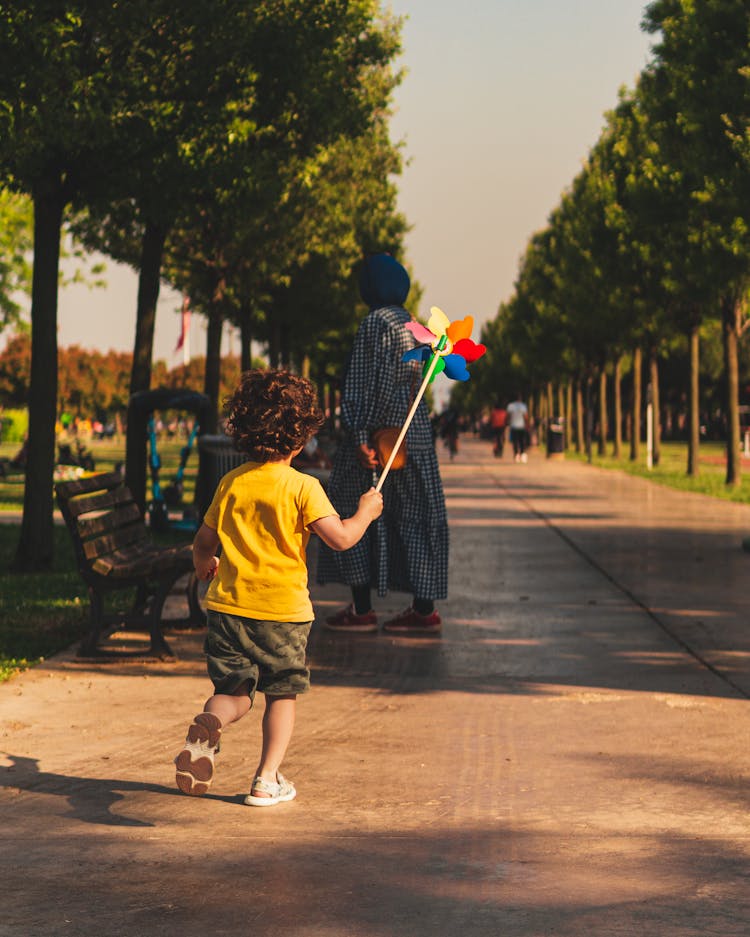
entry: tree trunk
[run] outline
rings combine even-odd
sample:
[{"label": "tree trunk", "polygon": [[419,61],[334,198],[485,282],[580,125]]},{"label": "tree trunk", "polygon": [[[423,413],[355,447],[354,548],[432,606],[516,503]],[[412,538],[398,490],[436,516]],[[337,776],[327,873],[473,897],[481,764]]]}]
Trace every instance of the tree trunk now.
[{"label": "tree trunk", "polygon": [[279,322],[277,317],[274,317],[270,323],[269,338],[269,364],[271,368],[278,368],[280,359],[281,347],[281,331]]},{"label": "tree trunk", "polygon": [[653,427],[652,448],[652,465],[657,466],[660,460],[661,436],[661,416],[658,357],[655,349],[652,349],[650,354],[649,365]]},{"label": "tree trunk", "polygon": [[579,454],[583,453],[585,448],[584,439],[584,406],[581,380],[576,380],[575,393],[576,417],[576,452]]},{"label": "tree trunk", "polygon": [[[156,311],[160,287],[160,275],[166,231],[163,227],[148,221],[142,238],[137,304],[136,330],[130,386],[130,394],[150,390]],[[126,481],[141,509],[145,511],[147,459],[146,445],[148,414],[144,412],[137,413],[129,409],[126,442]]]},{"label": "tree trunk", "polygon": [[55,432],[57,393],[57,300],[61,229],[64,200],[62,186],[58,185],[52,192],[34,195],[34,254],[31,315],[31,354],[29,400],[29,421],[22,523],[13,568],[16,572],[30,572],[50,568],[54,557],[53,495],[53,476],[55,457]]},{"label": "tree trunk", "polygon": [[688,402],[689,414],[688,457],[687,476],[697,477],[699,473],[700,416],[699,381],[699,324],[694,324],[689,333],[689,398]]},{"label": "tree trunk", "polygon": [[204,393],[208,396],[211,403],[208,416],[206,432],[212,434],[217,433],[219,409],[221,361],[221,343],[223,327],[223,318],[214,305],[209,310],[208,318],[206,348],[206,361],[204,379]]},{"label": "tree trunk", "polygon": [[552,385],[552,381],[547,381],[547,432],[549,432],[549,425],[555,421],[555,390]]},{"label": "tree trunk", "polygon": [[636,347],[633,352],[633,379],[631,409],[631,433],[630,460],[635,461],[639,459],[640,455],[641,429],[642,383],[642,352],[640,347]]},{"label": "tree trunk", "polygon": [[741,480],[739,401],[738,339],[741,311],[741,303],[733,297],[728,297],[722,303],[722,315],[724,346],[724,357],[726,384],[727,434],[726,447],[726,485],[730,487],[738,487]]},{"label": "tree trunk", "polygon": [[622,370],[623,356],[621,355],[616,359],[614,373],[614,385],[613,389],[614,397],[614,421],[613,444],[613,456],[618,459],[621,458],[622,452]]},{"label": "tree trunk", "polygon": [[538,437],[538,443],[541,447],[545,444],[547,437],[547,430],[549,419],[548,397],[549,385],[544,389],[540,390],[538,401],[538,412],[539,416],[537,433]]},{"label": "tree trunk", "polygon": [[585,381],[585,451],[588,462],[592,462],[593,413],[591,387],[592,381],[591,376],[587,375]]},{"label": "tree trunk", "polygon": [[607,382],[606,367],[602,365],[599,372],[599,424],[598,455],[603,457],[606,453],[606,442],[608,434],[607,393]]},{"label": "tree trunk", "polygon": [[290,329],[287,323],[280,324],[280,351],[281,367],[287,370],[292,370],[292,362],[290,336]]},{"label": "tree trunk", "polygon": [[251,349],[253,337],[252,332],[252,313],[248,310],[243,310],[240,321],[241,343],[241,370],[243,373],[251,369],[252,365],[252,349]]},{"label": "tree trunk", "polygon": [[571,446],[572,438],[571,434],[573,426],[573,381],[568,381],[566,385],[565,410],[565,432],[564,436],[566,449]]}]

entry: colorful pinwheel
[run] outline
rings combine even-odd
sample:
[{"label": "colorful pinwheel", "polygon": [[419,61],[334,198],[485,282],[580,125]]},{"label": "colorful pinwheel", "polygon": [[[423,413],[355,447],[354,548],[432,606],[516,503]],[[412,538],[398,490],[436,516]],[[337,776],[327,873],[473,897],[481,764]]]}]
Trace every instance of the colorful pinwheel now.
[{"label": "colorful pinwheel", "polygon": [[405,326],[421,344],[403,355],[402,361],[418,360],[424,362],[423,377],[427,376],[433,354],[438,357],[429,379],[430,383],[438,373],[444,372],[447,377],[454,380],[466,381],[470,377],[467,365],[475,361],[485,353],[486,349],[484,345],[474,343],[470,337],[473,326],[473,316],[467,316],[463,319],[451,322],[440,308],[433,305],[427,327],[417,322],[409,322]]},{"label": "colorful pinwheel", "polygon": [[473,317],[467,316],[462,320],[451,323],[440,308],[433,306],[427,328],[416,322],[409,322],[405,326],[421,344],[403,354],[402,361],[418,360],[424,362],[422,382],[376,486],[376,490],[380,491],[427,387],[437,373],[444,371],[447,377],[456,380],[469,380],[467,365],[481,357],[487,351],[484,345],[475,343],[469,338],[473,325]]}]

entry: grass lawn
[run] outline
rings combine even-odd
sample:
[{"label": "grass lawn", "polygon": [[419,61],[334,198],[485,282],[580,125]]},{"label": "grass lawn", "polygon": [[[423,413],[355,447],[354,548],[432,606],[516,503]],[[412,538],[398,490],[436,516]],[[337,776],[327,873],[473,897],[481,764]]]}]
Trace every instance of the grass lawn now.
[{"label": "grass lawn", "polygon": [[[649,470],[646,465],[645,445],[641,447],[640,459],[636,462],[630,462],[628,445],[623,447],[623,458],[618,460],[609,455],[598,456],[594,448],[591,464],[599,468],[620,470],[646,478],[657,484],[685,491],[691,491],[742,503],[750,503],[750,458],[742,458],[743,473],[739,486],[730,489],[725,485],[726,463],[725,447],[721,442],[702,443],[699,458],[699,476],[693,477],[686,476],[687,456],[687,445],[683,443],[662,443],[660,463]],[[565,456],[586,462],[586,456],[577,454],[569,449]]]},{"label": "grass lawn", "polygon": [[[86,588],[77,570],[70,538],[64,526],[55,524],[55,568],[49,572],[20,575],[8,572],[18,544],[19,528],[15,522],[0,523],[0,683],[15,673],[63,649],[81,638],[88,629],[88,597]],[[0,513],[20,513],[23,506],[24,476],[19,474],[0,480]],[[93,452],[97,471],[111,471],[117,462],[124,461],[124,445],[106,441],[93,441],[86,446]],[[177,472],[183,440],[160,442],[159,451],[162,464],[159,476],[161,484],[168,484]],[[197,451],[192,451],[184,476],[185,501],[192,502],[198,460]],[[0,444],[0,457],[13,457],[18,450],[18,444]],[[111,602],[126,605],[133,598],[126,591],[112,595]],[[182,533],[178,539],[185,540],[189,535]]]}]

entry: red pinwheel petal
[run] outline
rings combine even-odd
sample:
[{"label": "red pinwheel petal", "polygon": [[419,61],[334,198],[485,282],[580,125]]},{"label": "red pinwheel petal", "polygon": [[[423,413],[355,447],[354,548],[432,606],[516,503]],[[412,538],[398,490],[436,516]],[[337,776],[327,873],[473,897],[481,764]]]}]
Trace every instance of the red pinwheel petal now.
[{"label": "red pinwheel petal", "polygon": [[453,350],[455,353],[461,355],[466,361],[469,364],[477,360],[486,353],[486,345],[474,343],[470,338],[463,338],[455,343]]}]

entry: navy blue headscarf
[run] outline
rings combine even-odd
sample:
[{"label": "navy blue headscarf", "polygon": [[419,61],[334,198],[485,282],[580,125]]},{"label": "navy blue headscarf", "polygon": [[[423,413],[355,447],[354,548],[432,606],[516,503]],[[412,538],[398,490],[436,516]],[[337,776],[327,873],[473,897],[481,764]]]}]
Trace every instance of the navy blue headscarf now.
[{"label": "navy blue headscarf", "polygon": [[372,309],[388,306],[403,306],[410,290],[410,280],[407,272],[401,264],[388,254],[378,254],[367,257],[360,272],[359,284],[361,297],[368,306]]}]

